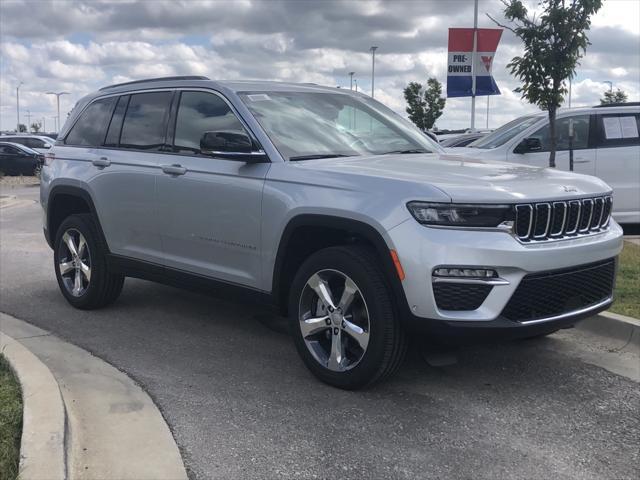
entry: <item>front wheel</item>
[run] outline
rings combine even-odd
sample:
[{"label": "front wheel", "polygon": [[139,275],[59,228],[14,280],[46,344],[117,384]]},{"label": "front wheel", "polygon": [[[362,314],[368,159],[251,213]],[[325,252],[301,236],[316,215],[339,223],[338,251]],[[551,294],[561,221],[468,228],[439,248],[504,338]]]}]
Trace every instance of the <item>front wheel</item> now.
[{"label": "front wheel", "polygon": [[57,279],[61,292],[69,303],[73,306],[80,309],[97,309],[113,302],[119,295],[123,286],[124,276],[108,272],[106,260],[107,249],[91,214],[77,214],[69,217],[63,221],[56,234],[54,245],[54,265]]},{"label": "front wheel", "polygon": [[327,248],[317,252],[308,258],[299,269],[292,284],[289,307],[291,328],[297,349],[307,367],[321,380],[331,385],[345,389],[355,389],[368,386],[389,376],[399,367],[406,350],[406,341],[400,321],[394,307],[390,290],[384,275],[378,266],[379,260],[373,252],[363,247],[350,246]]}]

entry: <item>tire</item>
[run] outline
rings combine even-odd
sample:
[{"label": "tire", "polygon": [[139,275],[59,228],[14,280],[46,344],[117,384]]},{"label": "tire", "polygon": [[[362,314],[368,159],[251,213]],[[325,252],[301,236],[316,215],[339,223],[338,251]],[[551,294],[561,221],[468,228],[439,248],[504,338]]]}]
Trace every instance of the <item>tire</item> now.
[{"label": "tire", "polygon": [[[107,268],[106,256],[108,252],[105,241],[99,232],[93,216],[89,214],[76,214],[70,216],[63,221],[56,233],[54,244],[54,267],[59,287],[63,295],[70,304],[79,309],[88,310],[101,308],[115,301],[121,293],[124,281],[124,276],[109,272]],[[78,256],[74,258],[69,245],[69,238]]]},{"label": "tire", "polygon": [[[388,377],[396,371],[405,356],[407,343],[400,319],[394,306],[391,290],[379,265],[379,259],[370,249],[357,246],[329,247],[314,253],[302,264],[293,280],[289,296],[289,322],[296,347],[305,364],[314,375],[322,381],[338,388],[350,390],[368,387]],[[317,291],[323,292],[321,284],[328,288],[332,302],[322,301]],[[341,302],[348,283],[350,292],[354,292],[351,302]],[[342,313],[339,308],[330,313],[330,309],[342,306],[346,307]],[[343,355],[333,354],[341,350]]]}]

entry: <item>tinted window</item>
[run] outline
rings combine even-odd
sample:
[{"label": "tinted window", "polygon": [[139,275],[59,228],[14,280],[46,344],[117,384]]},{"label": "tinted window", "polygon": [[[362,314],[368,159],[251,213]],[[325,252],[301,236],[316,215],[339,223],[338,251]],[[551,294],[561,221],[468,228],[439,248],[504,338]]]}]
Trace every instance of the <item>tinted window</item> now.
[{"label": "tinted window", "polygon": [[106,126],[111,114],[115,101],[115,97],[109,97],[94,102],[86,108],[65,139],[65,144],[76,145],[98,146],[102,145],[105,135]]},{"label": "tinted window", "polygon": [[183,149],[200,152],[200,141],[204,133],[210,131],[245,131],[243,126],[226,102],[216,95],[204,92],[182,92],[178,110],[175,130],[174,145],[178,150]]},{"label": "tinted window", "polygon": [[18,150],[15,148],[11,146],[0,146],[0,153],[9,154],[14,154],[18,153]]},{"label": "tinted window", "polygon": [[123,119],[129,100],[129,96],[127,95],[119,98],[110,123],[105,141],[105,146],[117,146],[119,143]]},{"label": "tinted window", "polygon": [[9,141],[14,143],[23,144],[24,146],[25,142],[25,138],[15,137],[7,137],[9,138],[4,138],[4,140]]},{"label": "tinted window", "polygon": [[27,138],[24,144],[28,147],[33,148],[43,148],[45,143],[41,140],[34,138]]},{"label": "tinted window", "polygon": [[597,124],[598,126],[598,146],[602,148],[611,147],[640,145],[640,137],[639,133],[640,127],[640,114],[612,114],[598,116]]},{"label": "tinted window", "polygon": [[120,146],[140,149],[156,149],[164,144],[166,120],[171,98],[172,92],[154,92],[134,95],[131,96],[124,120],[122,130],[120,142]]},{"label": "tinted window", "polygon": [[[574,133],[573,144],[573,149],[584,149],[589,148],[589,114],[569,117],[561,118],[556,121],[556,129],[557,151],[569,150],[570,145],[569,143],[570,123],[573,123],[573,129]],[[550,151],[550,138],[549,127],[548,124],[531,135],[531,137],[540,139],[542,147],[541,151]]]}]

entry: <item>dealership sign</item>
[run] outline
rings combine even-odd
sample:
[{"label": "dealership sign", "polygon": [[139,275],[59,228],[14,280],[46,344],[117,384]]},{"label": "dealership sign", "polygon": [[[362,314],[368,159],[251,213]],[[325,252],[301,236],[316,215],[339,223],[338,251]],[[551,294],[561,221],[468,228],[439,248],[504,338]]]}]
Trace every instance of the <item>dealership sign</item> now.
[{"label": "dealership sign", "polygon": [[[449,28],[448,54],[447,97],[454,97],[499,95],[500,91],[492,76],[492,68],[493,60],[503,29]],[[476,47],[474,53],[474,31],[476,36]],[[475,75],[475,93],[473,79]]]}]

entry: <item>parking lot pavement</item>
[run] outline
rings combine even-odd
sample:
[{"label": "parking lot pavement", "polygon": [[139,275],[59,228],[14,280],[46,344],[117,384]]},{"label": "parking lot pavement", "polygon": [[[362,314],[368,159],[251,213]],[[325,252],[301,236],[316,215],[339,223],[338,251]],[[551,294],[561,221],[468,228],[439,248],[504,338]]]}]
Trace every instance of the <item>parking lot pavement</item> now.
[{"label": "parking lot pavement", "polygon": [[[637,382],[587,362],[580,353],[586,337],[568,329],[549,338],[459,349],[456,353],[457,363],[436,367],[427,365],[414,347],[400,373],[390,381],[366,392],[342,392],[319,383],[304,369],[288,337],[260,323],[261,307],[243,305],[128,278],[121,298],[109,309],[90,313],[69,308],[58,291],[52,267],[52,256],[42,237],[39,208],[35,203],[0,211],[0,309],[50,331],[100,356],[136,379],[156,401],[170,425],[193,478],[484,478],[637,479],[640,472],[640,390]],[[24,189],[11,193],[35,200],[37,189]],[[602,348],[601,356],[616,355]]]}]

